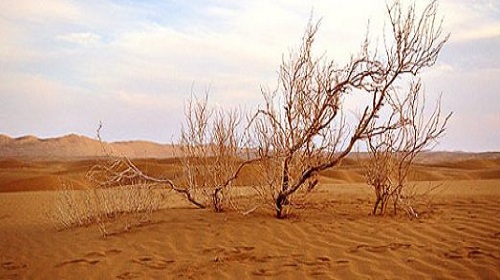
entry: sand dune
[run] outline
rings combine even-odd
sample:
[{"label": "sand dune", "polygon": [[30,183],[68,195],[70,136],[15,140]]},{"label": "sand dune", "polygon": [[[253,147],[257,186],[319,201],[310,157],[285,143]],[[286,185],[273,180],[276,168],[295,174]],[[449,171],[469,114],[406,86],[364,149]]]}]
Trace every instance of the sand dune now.
[{"label": "sand dune", "polygon": [[[85,176],[90,167],[103,161],[99,158],[52,160],[35,160],[23,158],[0,159],[0,192],[44,190],[56,190],[60,188],[60,181],[72,182],[76,188],[88,186]],[[416,165],[410,175],[410,180],[415,181],[471,180],[494,179],[500,179],[500,158],[483,158],[478,154],[475,159],[462,160],[458,159],[445,161],[441,160],[433,161],[428,161]],[[324,183],[364,183],[364,176],[362,162],[348,158],[341,166],[322,172],[319,180]],[[151,175],[172,178],[180,171],[179,161],[175,158],[150,158],[148,159],[134,159],[134,163],[147,173]],[[255,176],[251,173],[257,171],[250,169],[245,170],[237,182],[242,185],[249,185]]]},{"label": "sand dune", "polygon": [[[42,140],[35,137],[11,138],[0,135],[0,208],[0,279],[269,279],[500,279],[500,154],[428,153],[420,157],[411,175],[412,187],[421,194],[439,183],[440,187],[414,205],[420,215],[418,219],[410,219],[404,215],[389,217],[370,216],[374,196],[363,182],[362,156],[354,156],[345,160],[341,166],[320,174],[320,185],[307,197],[291,201],[295,206],[286,220],[275,220],[272,207],[262,207],[247,216],[233,210],[217,214],[207,210],[194,209],[183,199],[165,190],[158,190],[163,196],[161,209],[145,219],[140,215],[127,214],[117,215],[107,222],[107,237],[103,237],[97,224],[61,230],[53,216],[61,196],[61,181],[69,183],[76,189],[88,187],[85,176],[90,167],[104,159],[94,156],[102,147],[96,141],[78,136]],[[141,158],[145,155],[164,155],[169,150],[164,146],[146,142],[130,142],[113,145],[119,152],[133,158],[135,164],[150,175],[172,177],[180,170],[178,158]],[[256,170],[251,166],[244,170],[238,183],[244,186],[253,180]],[[37,157],[26,157],[31,153],[36,153]]]},{"label": "sand dune", "polygon": [[369,216],[372,200],[368,189],[360,184],[324,185],[286,220],[274,220],[269,210],[262,210],[246,216],[233,212],[216,214],[209,211],[185,208],[181,204],[155,213],[151,221],[126,229],[115,226],[106,239],[101,236],[96,226],[57,231],[45,213],[49,211],[56,196],[55,192],[0,193],[0,235],[0,277],[8,279],[52,279],[56,278],[75,279],[87,278],[98,279],[232,279],[236,278],[317,279],[496,279],[500,278],[500,195],[498,189],[500,180],[481,181],[449,181],[433,199],[432,204],[419,206],[422,211],[420,219],[410,220],[404,217],[388,218]]},{"label": "sand dune", "polygon": [[5,135],[0,135],[0,158],[48,159],[53,159],[63,160],[79,158],[95,157],[104,156],[108,153],[119,156],[126,156],[132,158],[167,158],[173,156],[175,148],[170,144],[159,144],[145,141],[107,142],[101,143],[97,140],[82,136],[72,134],[61,137],[44,139],[38,138],[34,136],[27,136],[16,138],[11,138]]}]

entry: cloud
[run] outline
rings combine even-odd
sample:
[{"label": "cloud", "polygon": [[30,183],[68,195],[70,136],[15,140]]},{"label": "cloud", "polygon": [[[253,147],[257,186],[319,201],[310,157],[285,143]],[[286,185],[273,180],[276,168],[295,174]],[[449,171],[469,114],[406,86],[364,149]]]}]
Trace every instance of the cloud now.
[{"label": "cloud", "polygon": [[[226,7],[217,2],[195,7],[197,18],[187,17],[189,22],[179,28],[177,23],[172,26],[154,21],[145,22],[136,28],[116,35],[109,48],[122,55],[113,62],[114,68],[107,71],[107,76],[126,77],[125,83],[133,81],[135,85],[142,84],[143,89],[149,83],[156,83],[160,89],[166,78],[176,88],[185,87],[179,92],[188,92],[191,83],[209,86],[218,91],[213,95],[220,96],[218,102],[234,103],[229,101],[235,94],[239,97],[256,102],[260,99],[260,85],[275,87],[276,74],[283,53],[298,47],[303,30],[309,19],[311,11],[314,7],[316,18],[324,17],[318,43],[317,52],[320,56],[328,49],[329,57],[336,57],[339,62],[348,57],[353,48],[358,49],[365,33],[365,27],[368,22],[366,18],[375,4],[370,4],[355,15],[347,16],[346,11],[360,5],[359,1],[349,4],[332,5],[330,1],[315,1],[311,4],[306,4],[300,1],[282,2],[253,1]],[[339,23],[356,25],[358,21],[363,21],[361,30],[349,28],[335,28]],[[341,34],[333,38],[324,34],[337,32]]]},{"label": "cloud", "polygon": [[441,5],[441,12],[444,16],[444,21],[443,26],[446,32],[451,32],[451,42],[460,42],[494,38],[498,38],[500,35],[500,6],[497,1],[474,1],[470,0],[464,1],[459,1],[445,0]]},{"label": "cloud", "polygon": [[21,19],[26,22],[32,22],[45,24],[54,22],[58,23],[62,21],[65,22],[78,20],[81,16],[79,8],[69,1],[59,0],[48,0],[41,2],[26,0],[16,0],[15,3],[2,1],[0,4],[0,15],[9,19]]},{"label": "cloud", "polygon": [[[78,2],[59,0],[48,0],[40,4],[21,0],[10,3],[0,2],[0,81],[0,96],[4,112],[0,114],[0,130],[5,133],[23,129],[28,133],[45,132],[80,129],[93,135],[96,123],[101,120],[108,125],[108,134],[112,138],[144,138],[168,142],[182,115],[183,103],[190,94],[192,86],[200,94],[210,87],[210,102],[229,107],[239,103],[254,107],[261,100],[260,86],[275,88],[278,68],[283,54],[297,48],[312,11],[314,19],[322,19],[314,51],[319,55],[324,54],[341,65],[357,52],[364,37],[369,19],[372,44],[381,44],[386,17],[385,0],[365,1],[360,0],[342,1],[317,0],[241,1],[116,1]],[[444,101],[461,119],[477,114],[478,119],[491,120],[498,110],[491,105],[481,110],[484,103],[499,104],[497,94],[500,87],[494,78],[498,77],[499,35],[499,9],[497,1],[464,1],[442,0],[439,13],[444,16],[444,31],[452,33],[451,40],[445,47],[437,65],[426,73],[429,92],[443,92]],[[469,99],[469,91],[481,93],[482,99]],[[454,126],[449,133],[459,138],[460,128]],[[47,120],[42,124],[35,114],[47,116]],[[489,140],[476,139],[479,147]],[[24,106],[23,99],[36,101]],[[156,122],[160,123],[162,129],[153,129]],[[30,125],[28,119],[39,126]]]},{"label": "cloud", "polygon": [[[75,96],[82,96],[82,90],[78,88],[63,85],[57,81],[50,80],[43,76],[26,73],[2,73],[0,76],[0,96],[2,101],[0,104],[0,131],[6,131],[12,134],[31,134],[36,133],[44,136],[48,131],[58,130],[62,128],[68,129],[74,124],[71,120],[75,120],[75,109],[79,106],[84,106],[84,102],[78,102]],[[79,105],[75,106],[75,100]]]},{"label": "cloud", "polygon": [[498,78],[500,75],[500,68],[494,69],[490,68],[482,69],[477,69],[473,71],[464,71],[446,66],[438,66],[435,70],[424,75],[425,86],[428,98],[426,102],[431,103],[442,93],[442,100],[443,112],[454,112],[447,130],[447,134],[438,147],[438,149],[472,151],[490,151],[499,150],[498,140],[500,136],[500,113],[498,106],[500,103],[500,95],[498,94],[500,87],[500,82]]},{"label": "cloud", "polygon": [[100,42],[101,40],[101,36],[97,34],[89,32],[82,32],[78,33],[71,33],[57,36],[57,39],[62,41],[66,41],[66,42],[84,45],[96,44]]},{"label": "cloud", "polygon": [[452,41],[460,42],[494,38],[498,39],[500,36],[500,24],[491,25],[481,26],[474,28],[469,28],[463,31],[457,33],[452,37]]}]

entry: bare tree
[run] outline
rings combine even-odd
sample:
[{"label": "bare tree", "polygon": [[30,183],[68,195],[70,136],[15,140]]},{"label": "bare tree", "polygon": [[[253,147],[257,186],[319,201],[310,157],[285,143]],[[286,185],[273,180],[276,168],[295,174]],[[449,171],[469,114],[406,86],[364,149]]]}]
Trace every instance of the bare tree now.
[{"label": "bare tree", "polygon": [[[400,126],[395,129],[389,130],[381,134],[369,135],[366,140],[369,157],[366,167],[366,176],[367,182],[374,190],[376,198],[372,214],[385,214],[388,204],[392,200],[395,215],[399,205],[412,217],[418,216],[409,199],[410,197],[404,194],[403,190],[407,182],[412,164],[418,155],[425,150],[432,148],[440,137],[444,134],[447,122],[451,116],[451,113],[443,117],[441,111],[441,101],[439,100],[435,108],[427,115],[425,109],[425,95],[421,88],[421,83],[420,80],[411,85],[408,93],[402,101],[396,96],[389,98],[388,103],[392,106],[391,119],[399,119]],[[374,120],[370,127],[376,125]]]},{"label": "bare tree", "polygon": [[244,119],[241,110],[210,109],[207,105],[208,94],[203,100],[192,98],[185,107],[186,123],[181,132],[180,145],[180,150],[183,173],[183,190],[192,196],[198,206],[205,206],[209,205],[217,212],[222,211],[225,203],[233,204],[230,196],[231,187],[244,167],[249,164],[260,159],[251,156],[250,152],[245,146],[246,136],[243,124]]},{"label": "bare tree", "polygon": [[[388,15],[390,20],[391,36],[385,36],[385,52],[380,56],[375,49],[370,49],[370,43],[367,36],[358,54],[352,55],[350,62],[343,66],[338,66],[324,56],[314,57],[312,48],[319,25],[310,22],[306,29],[299,50],[283,58],[279,71],[279,84],[276,91],[262,90],[264,105],[258,111],[252,121],[260,155],[275,158],[276,168],[280,170],[278,179],[273,182],[272,191],[278,219],[283,216],[283,208],[289,200],[290,196],[306,185],[311,190],[317,183],[316,175],[321,171],[338,165],[352,150],[358,141],[381,134],[402,126],[398,119],[389,118],[382,122],[374,122],[384,110],[392,110],[387,101],[407,92],[398,91],[398,84],[403,80],[411,80],[418,76],[421,70],[434,64],[448,36],[443,36],[440,22],[436,22],[437,1],[432,1],[418,16],[413,5],[404,11],[400,1],[387,6]],[[366,103],[360,115],[355,123],[347,123],[343,101],[355,94],[365,96]]]},{"label": "bare tree", "polygon": [[186,102],[185,113],[185,122],[182,128],[180,139],[177,147],[179,151],[177,155],[181,168],[179,174],[162,177],[146,174],[130,159],[126,157],[107,157],[111,159],[91,167],[87,177],[101,187],[107,188],[125,184],[130,185],[146,184],[172,190],[184,196],[190,203],[200,208],[211,208],[217,212],[223,211],[224,205],[228,203],[232,204],[230,190],[232,185],[245,166],[260,159],[255,157],[251,158],[249,151],[243,147],[245,137],[243,123],[243,113],[237,109],[229,110],[215,109],[208,107],[208,95],[203,99],[198,99],[193,96]]}]

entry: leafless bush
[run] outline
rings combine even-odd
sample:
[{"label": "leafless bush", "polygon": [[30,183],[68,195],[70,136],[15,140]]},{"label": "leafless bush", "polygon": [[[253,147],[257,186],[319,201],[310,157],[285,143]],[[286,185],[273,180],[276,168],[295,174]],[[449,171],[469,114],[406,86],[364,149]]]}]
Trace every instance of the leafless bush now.
[{"label": "leafless bush", "polygon": [[397,128],[386,131],[382,134],[368,135],[366,142],[369,149],[369,159],[366,168],[366,176],[367,182],[375,191],[376,199],[372,213],[385,214],[388,204],[392,202],[395,215],[399,206],[403,208],[411,217],[418,217],[417,211],[412,207],[412,199],[416,197],[416,193],[404,192],[404,188],[407,183],[412,164],[417,156],[425,150],[430,149],[445,132],[446,125],[452,113],[443,117],[441,111],[441,101],[439,100],[433,111],[426,115],[425,108],[425,96],[421,88],[421,84],[419,80],[409,87],[411,88],[403,101],[396,98],[390,98],[386,101],[393,107],[390,118],[398,119],[401,125]]},{"label": "leafless bush", "polygon": [[119,216],[124,224],[123,228],[127,229],[135,224],[150,221],[152,217],[152,213],[162,207],[162,198],[161,193],[152,189],[148,184],[126,186],[111,188],[105,188],[93,187],[82,190],[75,190],[70,183],[62,183],[62,188],[58,194],[55,211],[53,215],[59,228],[70,228],[76,226],[84,226],[97,225],[103,236],[108,235],[107,225],[112,224]]},{"label": "leafless bush", "polygon": [[135,224],[151,220],[153,212],[163,207],[163,194],[159,191],[155,182],[151,182],[147,177],[143,178],[135,173],[137,169],[127,157],[114,157],[100,137],[101,124],[97,131],[97,135],[106,156],[98,160],[96,164],[90,168],[86,175],[87,184],[82,188],[74,188],[72,182],[62,182],[55,205],[55,211],[52,215],[59,228],[68,228],[76,226],[84,226],[97,225],[103,236],[109,235],[107,227],[120,217],[124,225],[123,229],[128,229]]},{"label": "leafless bush", "polygon": [[237,204],[234,200],[232,186],[239,174],[245,166],[260,159],[256,157],[252,157],[249,149],[244,147],[245,137],[243,123],[243,115],[239,109],[230,110],[214,109],[208,107],[208,95],[203,99],[198,99],[193,96],[186,104],[185,111],[185,122],[181,132],[180,140],[177,147],[179,151],[177,155],[180,161],[181,171],[177,176],[164,177],[146,174],[130,159],[125,157],[117,158],[108,157],[107,160],[93,166],[86,177],[100,188],[107,188],[126,185],[145,185],[155,188],[172,190],[184,196],[190,203],[200,208],[211,208],[217,212],[223,211],[224,207],[229,205],[237,209]]},{"label": "leafless bush", "polygon": [[[401,81],[414,79],[422,69],[433,65],[448,36],[442,36],[441,24],[435,22],[437,2],[431,2],[420,15],[416,15],[414,6],[403,12],[401,2],[397,1],[387,7],[392,35],[385,37],[385,52],[381,57],[374,48],[370,48],[370,42],[367,37],[357,54],[353,54],[349,63],[340,67],[324,56],[317,58],[313,55],[312,48],[319,24],[310,23],[307,27],[299,49],[283,59],[279,72],[279,86],[274,92],[263,88],[264,105],[258,110],[252,121],[260,156],[274,158],[275,166],[267,170],[265,182],[270,185],[273,199],[275,203],[277,217],[281,219],[284,206],[289,202],[289,197],[301,188],[313,189],[318,182],[316,176],[321,171],[338,165],[352,150],[359,141],[396,129],[402,125],[398,119],[389,118],[379,121],[382,112],[394,110],[387,101],[400,98],[408,93],[397,90]],[[343,101],[355,94],[364,95],[366,103],[362,112],[355,123],[347,123]]]},{"label": "leafless bush", "polygon": [[243,113],[238,109],[228,110],[208,108],[207,96],[202,100],[192,97],[187,103],[185,109],[186,122],[181,132],[180,149],[183,177],[178,188],[190,196],[193,203],[202,208],[210,206],[214,211],[219,212],[228,204],[235,208],[237,207],[232,194],[234,193],[233,184],[244,167],[261,159],[254,157],[246,145],[248,135],[245,132]]}]

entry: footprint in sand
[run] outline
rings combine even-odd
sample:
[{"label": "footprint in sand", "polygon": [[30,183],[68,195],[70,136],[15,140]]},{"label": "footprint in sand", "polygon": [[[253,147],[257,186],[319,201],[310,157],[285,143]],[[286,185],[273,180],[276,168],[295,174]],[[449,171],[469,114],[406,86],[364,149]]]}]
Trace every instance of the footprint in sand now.
[{"label": "footprint in sand", "polygon": [[265,268],[260,268],[260,269],[253,271],[252,274],[256,276],[266,276],[264,277],[270,276],[274,276],[278,274],[277,272],[269,270],[263,269]]},{"label": "footprint in sand", "polygon": [[23,269],[27,268],[26,264],[14,261],[5,261],[1,263],[0,270],[0,279],[24,279],[24,277],[22,277]]},{"label": "footprint in sand", "polygon": [[105,252],[92,252],[85,254],[85,257],[90,258],[95,258],[104,257],[106,256]]},{"label": "footprint in sand", "polygon": [[325,256],[324,256],[317,257],[317,260],[323,262],[330,262],[331,260],[329,257]]},{"label": "footprint in sand", "polygon": [[140,264],[149,268],[161,270],[167,268],[169,264],[171,264],[175,262],[174,260],[170,260],[157,258],[150,256],[143,256],[132,260],[134,262]]},{"label": "footprint in sand", "polygon": [[56,267],[61,267],[66,265],[75,264],[79,264],[94,265],[100,262],[101,261],[97,259],[93,259],[79,258],[81,259],[77,259],[66,261],[64,261],[56,265]]},{"label": "footprint in sand", "polygon": [[103,252],[90,252],[86,254],[85,254],[83,258],[77,258],[72,260],[64,261],[56,265],[56,267],[60,267],[71,264],[79,264],[90,265],[94,265],[100,262],[101,258],[105,258],[106,256],[121,253],[122,251],[117,249],[114,249]]},{"label": "footprint in sand", "polygon": [[345,264],[349,264],[350,261],[346,259],[340,259],[335,262],[340,265]]},{"label": "footprint in sand", "polygon": [[2,265],[2,269],[11,271],[12,270],[16,270],[25,268],[28,266],[25,264],[13,261],[4,261],[6,262],[2,262],[1,267]]},{"label": "footprint in sand", "polygon": [[233,248],[238,252],[243,252],[241,251],[247,252],[252,251],[256,248],[252,246],[237,246]]},{"label": "footprint in sand", "polygon": [[116,278],[124,280],[133,279],[143,278],[141,274],[137,272],[125,272],[117,276],[116,277]]},{"label": "footprint in sand", "polygon": [[209,254],[214,255],[214,262],[229,261],[238,261],[238,262],[250,260],[251,261],[259,261],[258,258],[253,255],[252,251],[256,248],[252,246],[236,246],[232,248],[227,248],[216,246],[218,247],[214,247],[203,249],[202,252],[204,254]]},{"label": "footprint in sand", "polygon": [[492,258],[500,261],[500,257],[495,254],[491,252],[485,251],[478,247],[474,246],[464,246],[466,247],[456,249],[454,250],[448,250],[450,251],[444,253],[444,257],[451,259],[458,259],[467,258],[471,259],[487,257],[488,258]]},{"label": "footprint in sand", "polygon": [[348,252],[353,253],[355,253],[362,249],[369,252],[375,253],[379,253],[384,252],[387,250],[395,251],[401,249],[407,249],[411,247],[412,245],[408,243],[391,243],[386,245],[374,246],[365,244],[361,244],[354,247],[348,250]]}]

